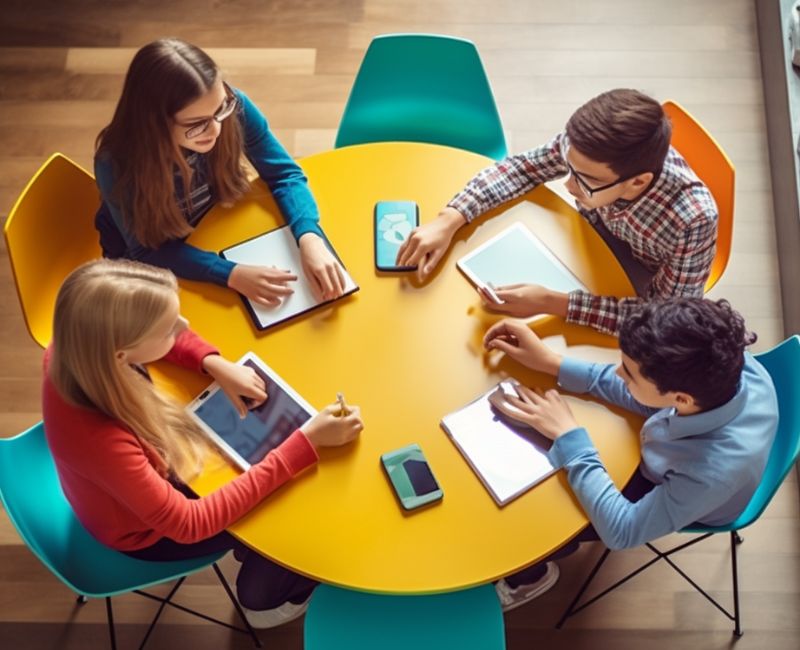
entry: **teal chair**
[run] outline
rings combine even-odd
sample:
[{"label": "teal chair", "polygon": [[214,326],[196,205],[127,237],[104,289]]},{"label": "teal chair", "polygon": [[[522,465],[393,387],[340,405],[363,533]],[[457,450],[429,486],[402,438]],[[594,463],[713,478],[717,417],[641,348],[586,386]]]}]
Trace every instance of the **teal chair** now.
[{"label": "teal chair", "polygon": [[[779,426],[761,482],[747,507],[736,520],[723,527],[693,526],[682,531],[701,535],[663,552],[650,543],[645,544],[656,555],[651,560],[578,607],[580,600],[611,551],[606,549],[556,626],[560,629],[567,619],[595,602],[656,562],[664,560],[710,602],[734,623],[734,636],[742,636],[740,615],[737,556],[737,547],[743,541],[738,532],[754,523],[764,511],[791,469],[797,461],[800,450],[800,337],[794,335],[772,349],[756,356],[772,377],[776,389],[779,409]],[[670,556],[718,533],[729,533],[730,541],[734,613],[732,614],[709,595],[676,564]]]},{"label": "teal chair", "polygon": [[475,45],[468,40],[438,35],[414,34],[392,34],[375,37],[369,46],[358,72],[339,127],[335,147],[386,141],[413,141],[446,145],[471,151],[500,160],[508,154],[501,122],[489,83]]},{"label": "teal chair", "polygon": [[[223,554],[176,562],[150,562],[137,560],[97,542],[78,521],[61,488],[55,466],[46,441],[43,423],[41,422],[12,439],[0,439],[0,501],[24,542],[43,564],[65,584],[78,594],[78,603],[84,604],[88,597],[105,599],[112,650],[116,645],[111,597],[123,593],[133,592],[161,603],[139,647],[145,645],[165,606],[169,605],[218,624],[250,634],[256,646],[262,646],[246,619],[228,584],[216,563]],[[171,601],[186,576],[212,565],[245,626],[240,628],[196,612]],[[146,592],[141,589],[173,580],[178,580],[165,599]]]},{"label": "teal chair", "polygon": [[493,585],[486,585],[461,591],[435,595],[413,596],[379,595],[353,591],[321,584],[313,594],[304,622],[305,650],[441,650],[445,648],[456,648],[460,650],[505,650],[503,614]]}]

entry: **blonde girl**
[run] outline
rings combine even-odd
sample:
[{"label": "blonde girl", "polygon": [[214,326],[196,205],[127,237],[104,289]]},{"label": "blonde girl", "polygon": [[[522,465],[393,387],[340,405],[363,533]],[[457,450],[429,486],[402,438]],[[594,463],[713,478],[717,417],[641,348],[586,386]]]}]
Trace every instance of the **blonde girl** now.
[{"label": "blonde girl", "polygon": [[82,524],[102,543],[138,558],[160,561],[194,557],[231,549],[243,563],[236,582],[239,598],[255,627],[274,626],[301,615],[315,583],[272,563],[235,540],[224,530],[259,504],[269,494],[318,460],[317,447],[345,445],[360,433],[362,425],[357,407],[346,417],[338,417],[339,406],[329,405],[248,471],[210,495],[197,499],[185,483],[199,472],[206,449],[200,431],[179,405],[155,389],[144,365],[160,358],[206,374],[215,379],[242,414],[246,398],[253,407],[267,399],[263,380],[250,369],[226,361],[215,348],[188,329],[181,315],[175,276],[169,271],[130,261],[97,260],[80,267],[65,280],[56,301],[53,342],[44,355],[43,416],[47,435],[64,491]]}]

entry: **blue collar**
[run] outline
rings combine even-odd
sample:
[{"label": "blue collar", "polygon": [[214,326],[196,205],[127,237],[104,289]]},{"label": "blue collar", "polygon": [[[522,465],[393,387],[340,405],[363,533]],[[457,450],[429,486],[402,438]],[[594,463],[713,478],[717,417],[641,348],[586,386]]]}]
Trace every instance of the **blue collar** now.
[{"label": "blue collar", "polygon": [[674,439],[680,439],[686,437],[703,434],[725,426],[741,413],[747,400],[747,390],[744,381],[740,381],[737,391],[733,398],[717,408],[695,414],[682,416],[676,414],[672,408],[672,414],[665,417],[669,438]]}]

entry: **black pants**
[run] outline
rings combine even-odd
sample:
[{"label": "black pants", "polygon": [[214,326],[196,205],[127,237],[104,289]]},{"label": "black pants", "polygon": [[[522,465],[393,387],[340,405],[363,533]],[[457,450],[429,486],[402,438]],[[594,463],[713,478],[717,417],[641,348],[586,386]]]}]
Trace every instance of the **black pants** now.
[{"label": "black pants", "polygon": [[[514,589],[521,585],[532,584],[544,576],[547,562],[566,557],[577,551],[581,542],[596,541],[600,539],[594,527],[590,525],[568,543],[542,560],[521,571],[506,577],[506,582]],[[630,501],[635,503],[653,489],[654,484],[644,477],[638,468],[635,473],[621,493]]]},{"label": "black pants", "polygon": [[[165,537],[147,548],[125,552],[130,556],[147,561],[172,561],[199,557],[225,551],[234,551],[234,557],[242,563],[237,576],[236,585],[239,602],[245,607],[252,610],[261,610],[272,609],[287,602],[300,603],[305,601],[318,583],[310,579],[295,573],[271,561],[254,551],[225,531],[212,537],[192,544],[182,544]],[[173,485],[190,498],[198,498],[187,486],[173,480]]]}]

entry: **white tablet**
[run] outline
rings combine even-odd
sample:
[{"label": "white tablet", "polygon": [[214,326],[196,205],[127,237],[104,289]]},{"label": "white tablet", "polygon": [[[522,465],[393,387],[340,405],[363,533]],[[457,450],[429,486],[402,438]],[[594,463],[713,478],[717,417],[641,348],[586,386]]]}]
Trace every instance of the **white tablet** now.
[{"label": "white tablet", "polygon": [[522,223],[516,222],[457,261],[457,267],[475,286],[490,288],[519,283],[532,283],[544,286],[552,290],[567,293],[573,290],[587,290],[584,284]]},{"label": "white tablet", "polygon": [[265,457],[267,453],[278,446],[318,412],[268,366],[252,352],[248,352],[237,363],[251,368],[264,379],[268,398],[263,404],[249,411],[243,420],[234,406],[215,381],[185,408],[215,445],[240,468],[245,470]]},{"label": "white tablet", "polygon": [[548,452],[552,442],[533,429],[500,413],[492,404],[493,395],[499,391],[506,394],[516,395],[515,380],[509,379],[496,386],[459,410],[445,416],[440,424],[498,505],[502,507],[557,471],[549,461]]}]

